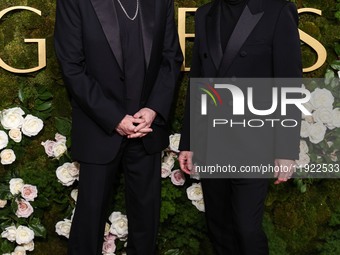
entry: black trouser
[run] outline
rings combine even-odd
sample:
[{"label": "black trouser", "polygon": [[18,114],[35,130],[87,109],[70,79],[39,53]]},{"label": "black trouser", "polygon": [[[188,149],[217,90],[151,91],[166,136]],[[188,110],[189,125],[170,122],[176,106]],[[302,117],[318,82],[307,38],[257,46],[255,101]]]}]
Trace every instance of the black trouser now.
[{"label": "black trouser", "polygon": [[123,167],[126,183],[126,202],[128,222],[128,238],[127,255],[151,255],[155,253],[156,248],[155,244],[159,222],[160,205],[161,161],[160,153],[149,155],[146,152],[142,143],[141,139],[124,139],[119,152],[115,159],[111,163],[104,165],[99,165],[83,163],[80,162],[80,175],[78,196],[76,209],[72,224],[69,243],[68,255],[101,255],[103,240],[109,200],[114,180],[119,170],[119,166]]},{"label": "black trouser", "polygon": [[206,211],[206,218],[211,239],[217,255],[265,255],[269,253],[266,236],[262,229],[262,220],[264,208],[264,202],[266,195],[268,183],[268,179],[202,179],[202,185]]}]

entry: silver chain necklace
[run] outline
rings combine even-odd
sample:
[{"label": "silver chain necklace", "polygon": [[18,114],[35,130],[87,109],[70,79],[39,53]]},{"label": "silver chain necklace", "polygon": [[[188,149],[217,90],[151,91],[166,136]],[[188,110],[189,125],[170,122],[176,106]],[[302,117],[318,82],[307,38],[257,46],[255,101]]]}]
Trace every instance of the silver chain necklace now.
[{"label": "silver chain necklace", "polygon": [[135,15],[131,18],[128,14],[121,2],[120,0],[117,0],[126,16],[126,17],[132,21],[134,21],[136,18],[138,14],[139,8],[139,0],[137,0],[136,6],[136,10]]}]

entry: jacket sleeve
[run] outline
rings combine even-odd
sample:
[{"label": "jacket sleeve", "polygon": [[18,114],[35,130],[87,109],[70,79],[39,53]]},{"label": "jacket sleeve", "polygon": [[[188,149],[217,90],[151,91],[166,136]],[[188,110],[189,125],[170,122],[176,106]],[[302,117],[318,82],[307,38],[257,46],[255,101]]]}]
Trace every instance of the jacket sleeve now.
[{"label": "jacket sleeve", "polygon": [[[189,78],[188,84],[187,90],[185,110],[184,117],[181,134],[181,138],[179,148],[180,151],[189,151],[190,149],[190,80]],[[199,52],[199,33],[198,24],[199,24],[198,15],[199,11],[196,11],[195,18],[195,39],[193,48],[193,52],[189,77],[190,78],[197,78],[201,77],[201,62]]]},{"label": "jacket sleeve", "polygon": [[160,116],[163,123],[167,121],[171,106],[174,93],[176,87],[176,83],[180,73],[180,68],[182,64],[183,60],[183,56],[181,50],[179,42],[178,35],[174,18],[174,7],[173,0],[169,0],[167,18],[166,23],[164,40],[162,54],[162,59],[160,68],[154,85],[152,89],[147,102],[146,107],[150,108],[157,112],[157,116]]},{"label": "jacket sleeve", "polygon": [[67,88],[71,96],[86,114],[104,130],[107,134],[111,135],[115,132],[114,129],[125,116],[122,106],[118,105],[114,100],[107,98],[98,82],[91,75],[86,72],[86,68],[85,55],[83,51],[82,36],[82,19],[77,0],[58,0],[57,4],[55,32],[54,38],[56,54],[62,70]]},{"label": "jacket sleeve", "polygon": [[[287,3],[282,9],[276,25],[273,41],[273,52],[274,78],[296,78],[294,80],[290,79],[287,79],[287,82],[281,82],[279,86],[296,87],[301,87],[301,84],[298,78],[302,78],[302,69],[300,43],[298,28],[298,15],[296,7],[293,3]],[[301,112],[295,105],[287,105],[287,115],[279,117],[286,119],[293,119],[297,121],[298,125],[295,127],[282,127],[281,125],[277,125],[275,129],[275,158],[288,159],[299,159],[300,128],[301,122]],[[297,94],[289,96],[292,98],[297,98],[302,96]]]}]

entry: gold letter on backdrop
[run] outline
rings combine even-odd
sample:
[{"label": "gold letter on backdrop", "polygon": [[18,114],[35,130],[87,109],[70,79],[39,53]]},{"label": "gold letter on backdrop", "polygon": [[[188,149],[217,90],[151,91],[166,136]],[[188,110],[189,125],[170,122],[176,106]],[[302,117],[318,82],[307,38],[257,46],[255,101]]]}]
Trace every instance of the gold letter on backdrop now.
[{"label": "gold letter on backdrop", "polygon": [[[305,42],[307,44],[315,50],[318,56],[317,62],[312,66],[307,68],[303,68],[303,72],[310,72],[315,70],[319,68],[325,63],[327,56],[327,52],[323,45],[318,41],[317,40],[306,33],[300,30],[299,29],[300,37],[301,41]],[[322,15],[322,11],[317,9],[309,8],[303,8],[298,10],[298,13],[313,13],[317,14],[321,16]]]},{"label": "gold letter on backdrop", "polygon": [[[315,70],[321,67],[325,63],[327,56],[326,50],[322,44],[314,38],[299,29],[300,39],[311,47],[315,50],[318,56],[317,62],[313,66],[303,69],[303,72],[310,72]],[[183,54],[185,57],[185,46],[186,38],[195,37],[195,34],[190,33],[186,34],[186,12],[195,12],[198,8],[178,8],[178,30],[180,43]],[[298,13],[313,13],[317,14],[321,16],[322,12],[321,10],[310,8],[303,8],[298,10]],[[182,66],[182,71],[190,71],[190,67],[185,67],[185,59]]]},{"label": "gold letter on backdrop", "polygon": [[[8,71],[16,73],[28,73],[37,71],[45,67],[46,65],[46,44],[45,39],[24,39],[24,42],[29,43],[37,43],[38,45],[38,66],[33,68],[27,69],[17,69],[12,67],[8,65],[0,58],[0,67]],[[11,7],[4,10],[0,12],[0,19],[7,13],[14,10],[26,10],[31,11],[41,16],[41,11],[38,10],[34,8],[25,6],[14,6],[16,7]]]},{"label": "gold letter on backdrop", "polygon": [[184,57],[184,59],[182,67],[182,71],[190,71],[190,67],[186,67],[185,64],[185,46],[186,38],[195,37],[195,34],[192,33],[188,34],[186,32],[186,13],[189,12],[194,12],[198,9],[196,8],[179,8],[178,11],[178,27],[179,39],[181,47]]}]

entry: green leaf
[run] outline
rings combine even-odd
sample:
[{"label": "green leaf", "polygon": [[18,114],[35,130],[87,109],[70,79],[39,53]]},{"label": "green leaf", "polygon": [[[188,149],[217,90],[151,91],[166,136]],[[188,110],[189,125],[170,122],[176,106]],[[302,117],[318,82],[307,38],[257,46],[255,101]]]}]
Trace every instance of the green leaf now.
[{"label": "green leaf", "polygon": [[61,118],[55,117],[55,122],[56,128],[58,132],[59,133],[67,137],[71,135],[72,124],[70,120],[66,118]]},{"label": "green leaf", "polygon": [[8,227],[12,225],[10,221],[8,219],[7,221],[3,221],[0,225],[0,231],[2,232],[3,231]]},{"label": "green leaf", "polygon": [[38,98],[42,100],[48,100],[52,98],[53,97],[52,93],[51,93],[48,91],[43,92],[45,93],[39,94]]},{"label": "green leaf", "polygon": [[334,80],[333,78],[330,84],[331,88],[335,89],[335,88],[339,89],[336,87],[339,87],[340,82],[338,78],[334,78]]},{"label": "green leaf", "polygon": [[6,207],[2,209],[0,209],[0,220],[7,220],[11,218],[9,216],[12,212],[10,207]]},{"label": "green leaf", "polygon": [[340,60],[336,60],[332,62],[331,65],[332,68],[338,71],[340,70]]},{"label": "green leaf", "polygon": [[328,68],[327,69],[325,75],[325,84],[328,85],[329,85],[332,80],[335,76],[334,71],[332,69]]},{"label": "green leaf", "polygon": [[38,86],[37,91],[39,95],[44,93],[47,89],[45,85],[39,85],[39,88]]},{"label": "green leaf", "polygon": [[15,243],[13,241],[13,243],[9,241],[6,239],[0,239],[0,250],[3,254],[5,253],[9,253],[13,252],[13,251],[15,247]]},{"label": "green leaf", "polygon": [[34,232],[35,236],[40,237],[46,238],[46,228],[41,224],[39,219],[37,218],[33,218],[28,225],[29,225],[29,226]]},{"label": "green leaf", "polygon": [[17,201],[16,203],[15,201],[11,203],[11,206],[13,213],[17,213],[16,212],[18,208],[18,206]]},{"label": "green leaf", "polygon": [[24,89],[20,89],[18,93],[19,100],[24,104],[28,103],[27,102],[27,99],[25,98],[25,94],[23,90]]},{"label": "green leaf", "polygon": [[338,56],[340,56],[340,44],[336,42],[335,44],[335,48],[334,48],[337,55]]},{"label": "green leaf", "polygon": [[167,251],[163,254],[166,255],[182,255],[183,253],[183,251],[181,251],[178,249],[171,249]]},{"label": "green leaf", "polygon": [[11,199],[13,197],[11,193],[10,192],[9,185],[7,184],[0,184],[0,199],[5,200]]},{"label": "green leaf", "polygon": [[43,101],[39,100],[37,100],[35,104],[34,109],[38,111],[43,111],[47,110],[52,107],[52,103],[51,102],[47,102],[39,103]]},{"label": "green leaf", "polygon": [[338,11],[335,13],[335,17],[340,21],[340,11]]},{"label": "green leaf", "polygon": [[305,193],[307,188],[306,184],[303,184],[300,189],[301,193]]},{"label": "green leaf", "polygon": [[49,206],[50,204],[50,203],[49,199],[42,195],[39,195],[37,199],[35,201],[31,202],[31,205],[35,208],[39,207],[40,208],[45,208]]}]

